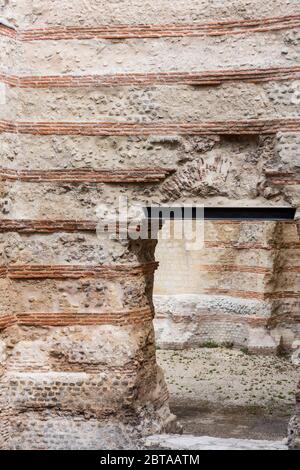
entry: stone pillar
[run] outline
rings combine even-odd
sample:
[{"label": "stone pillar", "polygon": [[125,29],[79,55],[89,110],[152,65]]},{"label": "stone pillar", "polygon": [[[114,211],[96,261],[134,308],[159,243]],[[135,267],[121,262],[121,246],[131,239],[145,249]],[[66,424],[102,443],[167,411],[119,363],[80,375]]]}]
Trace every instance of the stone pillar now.
[{"label": "stone pillar", "polygon": [[4,297],[6,304],[1,314],[0,359],[1,368],[0,389],[0,446],[4,449],[69,449],[132,448],[137,446],[135,440],[140,436],[168,430],[173,422],[168,406],[168,394],[162,373],[156,362],[153,322],[154,310],[152,302],[153,277],[156,266],[154,259],[155,241],[98,239],[95,231],[38,233],[47,229],[31,225],[26,234],[20,231],[6,233],[2,243],[2,252],[6,254],[6,274],[1,280],[4,293],[9,288],[9,295]]}]

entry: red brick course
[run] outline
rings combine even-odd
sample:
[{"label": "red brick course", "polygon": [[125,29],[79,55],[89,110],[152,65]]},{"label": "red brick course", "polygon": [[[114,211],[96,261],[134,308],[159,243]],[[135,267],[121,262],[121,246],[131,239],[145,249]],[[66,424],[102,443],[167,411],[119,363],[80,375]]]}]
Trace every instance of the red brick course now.
[{"label": "red brick course", "polygon": [[273,315],[270,319],[267,325],[271,328],[275,328],[279,325],[293,325],[296,323],[300,323],[300,314],[292,311],[291,311],[287,314],[281,314]]},{"label": "red brick course", "polygon": [[34,312],[13,314],[9,314],[4,316],[0,316],[0,329],[4,329],[16,324],[20,326],[62,326],[60,327],[78,325],[82,326],[99,325],[113,325],[122,326],[140,324],[152,322],[154,314],[153,310],[149,306],[140,308],[120,311],[111,311],[92,313],[64,312]]},{"label": "red brick course", "polygon": [[[256,327],[261,326],[266,326],[268,323],[268,318],[249,315],[248,316],[242,315],[217,314],[210,311],[204,312],[203,310],[197,317],[197,325],[201,325],[202,323],[225,322],[231,324],[245,324]],[[174,323],[190,323],[191,319],[190,316],[186,315],[176,314],[171,316]],[[165,318],[163,315],[156,314],[156,319]]]},{"label": "red brick course", "polygon": [[150,262],[139,265],[101,265],[95,266],[73,265],[12,265],[0,267],[0,277],[7,277],[10,279],[72,279],[88,278],[113,279],[122,277],[135,276],[147,274],[153,274],[158,267],[158,262]]},{"label": "red brick course", "polygon": [[17,76],[5,74],[4,73],[0,73],[0,82],[12,86],[19,86],[20,82],[20,80]]},{"label": "red brick course", "polygon": [[13,133],[17,133],[17,126],[14,122],[8,121],[0,120],[0,133],[3,132]]},{"label": "red brick course", "polygon": [[[0,233],[11,232],[15,232],[28,234],[39,233],[72,232],[82,231],[87,232],[96,232],[98,225],[97,220],[47,220],[9,219],[0,219]],[[230,241],[219,240],[213,241],[206,238],[205,243],[205,248],[229,248],[251,250],[273,250],[274,248],[293,249],[300,249],[300,242],[290,241],[292,242],[286,242],[275,240],[271,240],[267,243],[259,243],[253,242],[245,243],[241,243],[234,239]],[[264,225],[270,222],[260,221],[249,221],[245,222],[229,220],[227,221],[215,220],[217,221],[210,221],[210,224],[221,225],[244,225],[242,224]],[[295,221],[281,221],[280,226],[299,225]],[[125,229],[116,224],[116,229],[118,232]],[[137,223],[136,230],[139,230],[140,227]],[[110,229],[107,226],[107,231]]]},{"label": "red brick course", "polygon": [[10,37],[11,38],[16,39],[18,34],[16,30],[15,29],[2,24],[0,24],[0,36]]},{"label": "red brick course", "polygon": [[[98,221],[84,220],[80,221],[58,220],[22,220],[0,219],[0,232],[14,232],[30,234],[37,233],[44,233],[48,234],[58,232],[81,232],[79,231],[90,232],[103,231],[106,233],[115,233],[119,234],[125,231],[128,233],[131,231],[137,232],[141,231],[141,223],[137,223],[135,226],[133,221],[127,225],[112,221]],[[149,225],[149,239],[150,237],[150,231],[151,227]]]},{"label": "red brick course", "polygon": [[66,232],[87,231],[95,232],[97,228],[97,221],[85,220],[80,221],[62,220],[22,220],[0,219],[0,232],[10,232],[15,231],[21,233],[54,233],[60,231]]},{"label": "red brick course", "polygon": [[220,248],[220,249],[233,247],[233,249],[242,250],[268,250],[266,251],[274,250],[274,248],[279,249],[300,249],[300,243],[295,242],[283,243],[273,242],[270,244],[248,243],[241,243],[234,241],[227,241],[229,242],[219,241],[213,242],[209,240],[205,241],[205,248]]},{"label": "red brick course", "polygon": [[266,32],[277,31],[296,28],[300,26],[300,14],[293,15],[262,18],[247,20],[231,20],[215,22],[183,24],[185,23],[169,24],[122,24],[95,26],[76,26],[35,28],[24,30],[16,30],[1,24],[0,27],[0,35],[24,41],[49,40],[69,40],[92,39],[119,39],[142,38],[183,37],[212,36],[233,35],[240,34]]},{"label": "red brick course", "polygon": [[181,24],[157,24],[123,25],[81,26],[54,27],[29,29],[18,32],[18,38],[23,41],[48,40],[67,40],[90,39],[119,39],[142,38],[184,37],[197,36],[217,36],[250,33],[276,31],[300,27],[300,14],[293,15],[249,20],[235,20],[203,23]]},{"label": "red brick course", "polygon": [[0,132],[17,133],[21,134],[42,135],[109,136],[124,136],[141,135],[145,136],[158,134],[177,135],[209,135],[213,134],[234,135],[275,134],[280,131],[283,132],[300,132],[300,119],[296,118],[288,118],[290,119],[239,120],[190,122],[160,123],[110,122],[91,122],[87,123],[69,122],[19,122],[15,123],[8,121],[0,121]]},{"label": "red brick course", "polygon": [[126,170],[118,169],[101,170],[81,169],[70,169],[62,170],[58,169],[54,170],[21,170],[1,169],[0,167],[0,181],[13,181],[36,182],[67,182],[80,183],[84,182],[95,183],[154,183],[162,181],[174,171],[173,169],[153,168],[131,169]]},{"label": "red brick course", "polygon": [[267,179],[271,184],[276,185],[300,185],[300,173],[285,172],[281,171],[273,170],[266,170],[265,172]]},{"label": "red brick course", "polygon": [[[215,272],[219,273],[224,272],[232,272],[251,273],[267,275],[273,274],[273,269],[265,267],[255,266],[239,265],[223,264],[218,265],[203,265],[197,266],[197,270],[204,272]],[[285,266],[277,270],[280,272],[287,272],[300,273],[300,266]]]},{"label": "red brick course", "polygon": [[300,292],[289,291],[281,292],[265,292],[247,291],[230,289],[226,289],[206,288],[203,292],[208,294],[217,295],[222,295],[247,299],[268,300],[289,299],[300,299]]},{"label": "red brick course", "polygon": [[19,77],[11,75],[0,74],[0,81],[12,86],[18,86],[21,88],[66,88],[91,87],[102,86],[126,86],[173,85],[210,86],[217,86],[223,83],[239,81],[257,83],[273,81],[292,80],[300,79],[300,66],[284,67],[241,69],[229,69],[201,72],[178,72],[144,73],[130,73],[106,75],[85,75],[81,76],[71,75],[43,76],[25,76]]},{"label": "red brick course", "polygon": [[0,278],[6,277],[7,275],[7,268],[5,267],[0,267]]},{"label": "red brick course", "polygon": [[[0,267],[0,277],[7,277],[10,279],[77,279],[91,277],[105,279],[112,279],[124,276],[135,276],[141,274],[149,274],[154,272],[158,268],[158,263],[154,262],[141,265],[93,266],[73,265],[12,265]],[[265,267],[241,265],[229,265],[222,264],[218,265],[201,265],[196,268],[202,272],[214,272],[219,273],[232,272],[249,273],[267,275],[274,273],[272,269]],[[285,266],[280,269],[280,272],[300,273],[300,266]]]}]

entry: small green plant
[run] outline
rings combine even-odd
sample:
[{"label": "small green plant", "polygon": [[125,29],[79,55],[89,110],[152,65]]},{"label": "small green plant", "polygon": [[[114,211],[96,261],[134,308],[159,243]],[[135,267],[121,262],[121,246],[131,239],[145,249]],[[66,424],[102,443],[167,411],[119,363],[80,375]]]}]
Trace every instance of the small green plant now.
[{"label": "small green plant", "polygon": [[206,342],[201,345],[202,348],[208,348],[212,349],[215,348],[219,348],[219,345],[215,342],[211,340]]},{"label": "small green plant", "polygon": [[241,352],[246,355],[250,355],[249,349],[247,347],[243,347],[242,349],[241,347]]}]

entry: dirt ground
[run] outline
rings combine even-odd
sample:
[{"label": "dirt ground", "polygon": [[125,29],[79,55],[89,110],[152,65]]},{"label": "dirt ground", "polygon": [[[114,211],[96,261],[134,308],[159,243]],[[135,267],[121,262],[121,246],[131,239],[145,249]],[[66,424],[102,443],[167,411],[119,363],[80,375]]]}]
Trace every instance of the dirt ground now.
[{"label": "dirt ground", "polygon": [[282,439],[286,437],[287,424],[294,411],[295,393],[299,379],[300,370],[292,365],[288,359],[279,357],[253,356],[240,351],[221,348],[201,348],[192,350],[181,351],[161,350],[157,353],[159,363],[165,372],[170,394],[172,411],[176,414],[183,427],[183,433],[201,436],[229,437],[249,439]]}]

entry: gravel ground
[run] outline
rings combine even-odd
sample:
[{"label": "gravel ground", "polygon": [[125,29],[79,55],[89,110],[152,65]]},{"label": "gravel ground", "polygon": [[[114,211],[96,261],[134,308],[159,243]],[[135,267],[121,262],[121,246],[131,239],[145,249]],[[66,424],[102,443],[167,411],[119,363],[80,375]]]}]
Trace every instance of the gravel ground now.
[{"label": "gravel ground", "polygon": [[221,348],[202,348],[198,349],[181,351],[162,350],[157,353],[159,364],[164,368],[170,393],[172,411],[177,415],[183,426],[184,432],[196,435],[203,435],[252,439],[281,439],[285,437],[288,421],[293,413],[295,400],[295,393],[299,379],[300,370],[292,365],[288,359],[278,357],[252,356],[240,351]]},{"label": "gravel ground", "polygon": [[175,435],[156,435],[145,439],[146,447],[150,447],[154,449],[160,448],[170,450],[248,450],[265,450],[272,451],[276,450],[279,451],[288,450],[288,447],[282,442],[265,441],[233,439],[224,439],[208,437],[200,437],[184,435],[183,436]]}]

